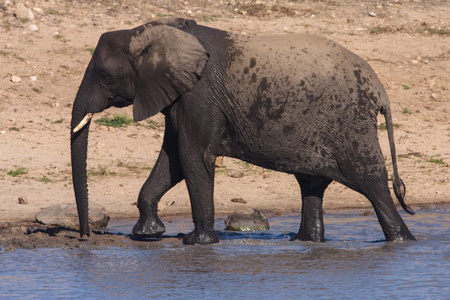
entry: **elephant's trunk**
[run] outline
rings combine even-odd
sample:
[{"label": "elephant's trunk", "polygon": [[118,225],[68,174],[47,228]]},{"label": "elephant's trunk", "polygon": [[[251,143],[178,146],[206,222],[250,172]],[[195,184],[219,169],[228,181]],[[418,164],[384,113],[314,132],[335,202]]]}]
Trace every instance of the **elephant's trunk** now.
[{"label": "elephant's trunk", "polygon": [[[85,97],[81,96],[81,87],[74,102],[74,106],[72,111],[71,132],[71,152],[72,174],[74,190],[76,199],[80,230],[80,236],[90,235],[89,228],[88,203],[87,167],[87,153],[88,137],[90,122],[90,118],[82,129],[78,126],[86,116],[86,101]],[[79,130],[75,130],[76,127]]]}]

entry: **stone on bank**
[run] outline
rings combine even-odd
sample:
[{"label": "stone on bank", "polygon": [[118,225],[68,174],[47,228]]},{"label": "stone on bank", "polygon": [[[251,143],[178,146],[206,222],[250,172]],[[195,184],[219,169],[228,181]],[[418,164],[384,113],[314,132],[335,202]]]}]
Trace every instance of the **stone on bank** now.
[{"label": "stone on bank", "polygon": [[[74,228],[78,228],[79,224],[77,209],[75,203],[66,203],[64,204],[56,204],[43,209],[35,215],[36,221],[37,221],[43,224],[48,225],[54,225],[63,227]],[[89,222],[90,226],[95,227],[104,227],[108,224],[110,217],[105,208],[98,204],[94,203],[90,203],[89,208]]]}]

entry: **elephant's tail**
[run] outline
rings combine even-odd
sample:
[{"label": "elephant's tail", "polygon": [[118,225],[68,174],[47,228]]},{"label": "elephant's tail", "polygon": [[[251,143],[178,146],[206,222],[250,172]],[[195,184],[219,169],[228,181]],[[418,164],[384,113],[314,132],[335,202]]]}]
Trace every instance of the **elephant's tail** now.
[{"label": "elephant's tail", "polygon": [[383,108],[379,111],[385,116],[386,125],[388,136],[392,161],[394,175],[393,182],[393,188],[395,195],[402,207],[407,213],[412,214],[416,213],[406,204],[404,200],[406,195],[406,189],[405,185],[401,179],[398,174],[396,155],[394,138],[394,134],[391,110],[388,104],[387,108]]}]

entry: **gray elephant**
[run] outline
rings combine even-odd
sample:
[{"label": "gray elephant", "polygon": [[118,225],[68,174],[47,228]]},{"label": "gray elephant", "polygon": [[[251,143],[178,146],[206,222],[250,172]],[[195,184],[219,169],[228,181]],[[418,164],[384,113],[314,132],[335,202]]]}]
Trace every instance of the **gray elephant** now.
[{"label": "gray elephant", "polygon": [[133,29],[105,33],[101,37],[86,71],[73,105],[71,128],[71,148],[73,181],[80,223],[80,235],[89,235],[88,218],[88,196],[86,166],[88,134],[91,116],[112,106],[121,107],[133,104],[134,119],[139,122],[161,111],[165,116],[165,136],[158,160],[138,196],[139,219],[133,230],[134,236],[160,236],[166,229],[157,214],[158,202],[167,191],[184,179],[189,192],[195,229],[184,236],[183,242],[187,244],[208,244],[220,241],[214,229],[214,207],[213,198],[215,167],[214,163],[216,156],[229,156],[266,168],[293,174],[300,185],[302,200],[302,218],[299,231],[292,240],[325,241],[322,211],[322,202],[325,189],[334,180],[366,196],[373,206],[387,240],[415,240],[395,208],[388,185],[388,175],[377,137],[377,115],[379,111],[385,116],[394,171],[393,184],[395,194],[403,208],[410,213],[414,213],[404,202],[404,185],[397,172],[391,112],[388,97],[376,74],[364,60],[334,42],[310,34],[296,34],[267,37],[243,36],[199,25],[192,20],[178,19],[163,19]]}]

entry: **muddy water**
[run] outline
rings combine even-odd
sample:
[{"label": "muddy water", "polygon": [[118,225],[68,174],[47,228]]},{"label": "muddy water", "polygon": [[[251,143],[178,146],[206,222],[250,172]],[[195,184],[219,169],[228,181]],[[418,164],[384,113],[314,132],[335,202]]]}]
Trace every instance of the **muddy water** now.
[{"label": "muddy water", "polygon": [[[80,298],[107,299],[159,299],[163,298],[180,299],[289,299],[360,299],[375,298],[404,299],[448,299],[450,292],[450,210],[444,209],[421,211],[413,217],[402,215],[419,242],[386,243],[375,216],[361,216],[356,212],[325,215],[325,221],[327,242],[323,244],[287,241],[298,229],[299,217],[292,215],[270,218],[271,231],[248,233],[232,233],[223,231],[223,220],[216,220],[221,240],[220,244],[205,246],[184,246],[180,243],[161,243],[149,249],[129,248],[111,248],[103,250],[70,249],[48,249],[18,250],[14,252],[0,251],[0,299],[13,299],[43,298],[50,299]],[[167,224],[168,236],[175,236],[181,232],[185,233],[192,229],[191,220],[178,220]],[[108,230],[119,233],[131,231],[133,223],[113,223]]]}]

